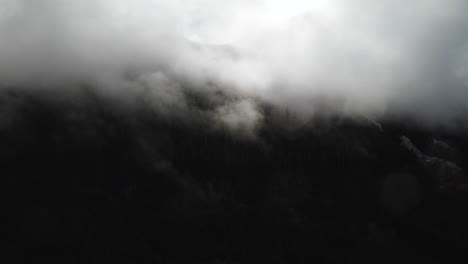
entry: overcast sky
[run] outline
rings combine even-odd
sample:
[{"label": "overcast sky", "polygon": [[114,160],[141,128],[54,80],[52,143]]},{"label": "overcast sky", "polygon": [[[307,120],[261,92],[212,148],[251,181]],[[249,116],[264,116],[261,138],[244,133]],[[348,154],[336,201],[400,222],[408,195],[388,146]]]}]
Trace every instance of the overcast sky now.
[{"label": "overcast sky", "polygon": [[[229,1],[209,0],[79,0],[0,0],[0,83],[7,85],[57,84],[77,82],[89,82],[109,90],[137,89],[142,82],[148,88],[172,94],[180,78],[199,87],[212,82],[225,89],[249,96],[257,96],[269,101],[307,114],[315,111],[314,104],[318,97],[340,102],[339,107],[351,112],[373,115],[408,112],[417,117],[437,122],[462,116],[468,105],[468,16],[464,15],[468,7],[468,2],[461,0],[418,0],[402,3],[390,0],[314,0],[233,0]],[[122,76],[130,71],[139,82],[133,85]]]}]

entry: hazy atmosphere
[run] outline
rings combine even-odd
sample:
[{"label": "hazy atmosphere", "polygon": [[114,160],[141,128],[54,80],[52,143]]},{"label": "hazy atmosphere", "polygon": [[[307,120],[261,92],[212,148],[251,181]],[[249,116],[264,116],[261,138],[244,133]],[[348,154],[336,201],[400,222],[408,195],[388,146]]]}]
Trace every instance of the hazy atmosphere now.
[{"label": "hazy atmosphere", "polygon": [[[116,1],[104,0],[63,1],[55,0],[28,1],[24,0],[2,0],[0,4],[0,82],[5,86],[23,86],[32,81],[36,87],[80,83],[86,83],[125,97],[144,90],[161,100],[182,104],[184,98],[177,98],[177,90],[183,81],[199,89],[209,83],[220,89],[225,89],[247,97],[257,97],[301,113],[314,114],[316,110],[315,100],[329,100],[335,110],[377,117],[383,114],[409,114],[438,124],[465,116],[468,100],[468,70],[467,37],[468,19],[464,13],[468,7],[465,1],[457,0],[440,1],[420,0],[402,5],[393,1],[341,0],[323,1],[237,0],[225,2],[210,0],[173,1],[157,0]],[[254,110],[256,106],[249,102],[244,104]]]},{"label": "hazy atmosphere", "polygon": [[289,263],[468,263],[468,39],[468,0],[415,0],[404,2],[387,0],[0,0],[0,206],[3,221],[0,230],[7,254],[0,254],[0,263],[167,263],[234,264]]}]

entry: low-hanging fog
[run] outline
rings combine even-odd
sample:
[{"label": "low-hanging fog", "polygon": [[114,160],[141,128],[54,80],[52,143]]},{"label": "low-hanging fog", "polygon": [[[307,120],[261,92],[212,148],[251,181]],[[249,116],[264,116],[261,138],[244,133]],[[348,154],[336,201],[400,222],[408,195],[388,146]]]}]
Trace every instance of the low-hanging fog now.
[{"label": "low-hanging fog", "polygon": [[236,126],[245,121],[248,127],[261,120],[261,114],[257,112],[256,99],[263,100],[306,115],[316,114],[319,103],[327,101],[333,110],[377,118],[382,115],[404,114],[431,123],[446,123],[464,117],[468,103],[468,34],[467,2],[460,0],[419,0],[403,3],[387,0],[376,1],[364,0],[347,1],[343,0],[290,1],[270,0],[240,0],[226,1],[204,0],[177,1],[171,0],[84,0],[80,1],[56,0],[0,0],[0,83],[2,87],[26,87],[30,89],[67,89],[76,84],[89,85],[104,93],[126,100],[139,93],[147,93],[156,109],[162,105],[175,109],[184,109],[184,101],[179,89],[186,86],[208,92],[212,89],[220,89],[238,95],[237,99],[219,107],[214,114],[227,124]]},{"label": "low-hanging fog", "polygon": [[409,258],[424,263],[468,263],[468,31],[468,0],[181,0],[0,0],[0,206],[3,220],[0,230],[7,249],[0,256],[0,263],[148,263],[362,263],[405,263]]}]

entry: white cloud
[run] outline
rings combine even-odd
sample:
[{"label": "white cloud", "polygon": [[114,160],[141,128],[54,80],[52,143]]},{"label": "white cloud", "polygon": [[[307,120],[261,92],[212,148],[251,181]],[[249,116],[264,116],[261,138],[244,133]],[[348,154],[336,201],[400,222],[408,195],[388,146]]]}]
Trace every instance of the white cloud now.
[{"label": "white cloud", "polygon": [[169,0],[84,0],[80,1],[62,0],[29,1],[25,0],[1,0],[0,5],[0,82],[4,84],[75,81],[80,79],[104,81],[110,87],[128,86],[120,85],[122,72],[133,71],[141,75],[149,75],[163,71],[201,86],[206,82],[212,82],[247,95],[253,94],[302,112],[313,111],[314,107],[309,105],[315,98],[325,97],[344,101],[349,111],[375,114],[383,111],[398,112],[405,111],[429,119],[437,120],[457,116],[464,105],[468,105],[467,70],[466,50],[468,21],[463,13],[468,6],[462,0],[418,0],[403,4],[388,0],[379,1],[361,0],[349,1],[341,0],[291,1],[269,0],[238,0],[232,1],[198,0],[179,1]]}]

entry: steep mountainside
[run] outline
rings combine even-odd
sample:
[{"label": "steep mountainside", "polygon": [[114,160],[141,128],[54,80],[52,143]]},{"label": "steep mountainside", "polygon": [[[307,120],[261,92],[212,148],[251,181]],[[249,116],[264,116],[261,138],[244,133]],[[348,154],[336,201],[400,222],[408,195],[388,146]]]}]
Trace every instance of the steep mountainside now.
[{"label": "steep mountainside", "polygon": [[196,110],[190,120],[171,119],[145,106],[124,107],[90,94],[85,100],[60,99],[29,93],[11,92],[2,94],[2,115],[0,128],[1,204],[5,222],[1,228],[9,253],[1,258],[23,261],[55,260],[61,263],[116,261],[120,262],[195,263],[308,263],[312,261],[353,262],[364,258],[385,263],[399,260],[436,261],[467,260],[468,230],[468,184],[466,172],[468,164],[468,138],[464,130],[421,127],[408,120],[394,118],[376,122],[365,118],[319,117],[300,123],[296,123],[294,115],[269,105],[262,106],[263,122],[253,136],[245,137],[219,126],[211,126],[201,113],[212,104],[193,97]]}]

